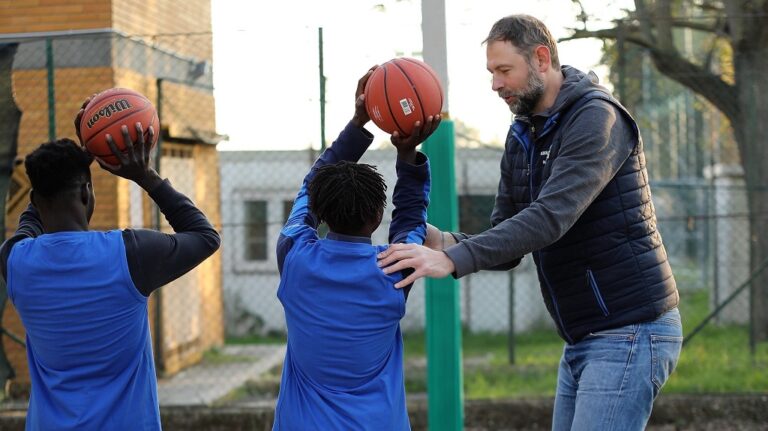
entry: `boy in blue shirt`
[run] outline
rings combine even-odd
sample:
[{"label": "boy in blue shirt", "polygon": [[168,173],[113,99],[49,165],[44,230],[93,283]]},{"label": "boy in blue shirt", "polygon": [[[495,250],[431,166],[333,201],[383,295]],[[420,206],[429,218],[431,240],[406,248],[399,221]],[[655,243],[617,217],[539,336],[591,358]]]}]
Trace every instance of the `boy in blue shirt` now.
[{"label": "boy in blue shirt", "polygon": [[[69,138],[43,144],[25,158],[26,171],[32,185],[31,203],[21,215],[17,232],[0,247],[0,273],[7,282],[8,295],[20,316],[26,331],[26,345],[31,383],[31,391],[25,430],[161,430],[161,425],[147,306],[148,296],[156,289],[188,272],[216,251],[220,243],[219,235],[205,216],[190,199],[177,191],[152,168],[149,143],[155,132],[149,127],[149,141],[145,143],[143,128],[136,124],[138,141],[133,143],[124,125],[122,137],[128,149],[126,153],[119,152],[109,134],[107,140],[120,165],[113,166],[98,162],[104,170],[134,182],[149,194],[175,231],[173,235],[142,228],[93,232],[89,226],[95,203],[90,167],[94,158]],[[75,122],[78,126],[82,109]]]},{"label": "boy in blue shirt", "polygon": [[[378,266],[376,256],[388,246],[372,246],[371,235],[380,224],[386,203],[386,183],[372,166],[356,163],[372,142],[374,136],[363,127],[370,119],[364,107],[363,88],[374,67],[357,84],[355,115],[333,144],[317,160],[304,180],[288,220],[278,240],[277,253],[281,279],[277,294],[285,310],[288,342],[273,430],[410,430],[405,400],[403,369],[403,349],[399,323],[405,312],[405,303],[408,291],[395,289],[394,284],[403,278],[400,274],[385,275]],[[397,181],[393,197],[394,209],[389,235],[390,243],[407,242],[423,243],[426,233],[426,217],[430,180],[428,159],[415,148],[439,126],[440,117],[430,117],[407,138],[394,133],[390,139],[397,150]],[[316,229],[320,222],[326,222],[330,230],[325,239],[319,239]]]}]

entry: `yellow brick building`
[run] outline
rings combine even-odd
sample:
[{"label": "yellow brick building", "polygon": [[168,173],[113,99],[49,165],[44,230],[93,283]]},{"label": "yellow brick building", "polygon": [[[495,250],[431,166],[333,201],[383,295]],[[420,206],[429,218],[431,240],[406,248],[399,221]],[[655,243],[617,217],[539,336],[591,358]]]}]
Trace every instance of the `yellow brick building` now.
[{"label": "yellow brick building", "polygon": [[[22,114],[18,137],[18,157],[22,158],[50,136],[75,138],[73,118],[87,96],[112,87],[126,87],[139,91],[153,101],[161,116],[160,173],[191,198],[206,214],[216,227],[220,228],[219,170],[211,72],[212,48],[210,0],[190,0],[182,2],[169,0],[0,0],[0,43],[18,43],[13,64],[12,85],[15,102]],[[224,330],[221,285],[221,260],[218,252],[195,270],[153,294],[149,306],[159,372],[170,374],[200,360],[206,350],[223,343]],[[90,225],[94,229],[137,227],[171,229],[157,214],[153,204],[139,188],[127,181],[104,172],[95,163],[92,169],[96,196],[96,211]],[[6,233],[14,231],[20,212],[27,206],[29,185],[20,164],[14,172],[6,208]],[[2,343],[17,375],[16,382],[22,385],[29,380],[24,349],[5,335]],[[9,301],[2,316],[2,327],[23,338],[23,328]]]}]

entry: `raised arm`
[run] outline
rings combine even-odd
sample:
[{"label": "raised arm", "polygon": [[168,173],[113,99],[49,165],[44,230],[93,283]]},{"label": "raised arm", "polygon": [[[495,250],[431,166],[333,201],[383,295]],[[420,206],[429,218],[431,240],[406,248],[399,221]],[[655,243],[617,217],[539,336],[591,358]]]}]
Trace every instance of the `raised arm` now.
[{"label": "raised arm", "polygon": [[140,124],[136,124],[137,134],[137,142],[132,142],[126,126],[122,126],[122,137],[127,149],[125,153],[118,151],[112,137],[107,134],[107,143],[121,165],[115,166],[107,164],[100,159],[96,159],[102,168],[116,175],[133,181],[149,193],[176,233],[170,234],[148,230],[124,230],[123,235],[130,274],[136,288],[145,295],[188,272],[216,251],[220,244],[219,234],[208,221],[204,214],[187,197],[175,190],[167,180],[163,180],[152,167],[150,161],[150,143],[154,138],[154,131],[152,127],[148,128],[149,142],[145,142],[143,130]]},{"label": "raised arm", "polygon": [[363,127],[370,119],[365,109],[364,94],[365,83],[376,67],[372,67],[359,81],[356,89],[355,110],[354,116],[330,147],[326,149],[315,162],[304,179],[295,200],[287,221],[280,234],[276,248],[278,268],[281,273],[285,258],[293,245],[296,239],[304,235],[316,237],[316,229],[319,223],[316,216],[309,210],[307,188],[317,169],[323,166],[341,161],[348,161],[357,162],[373,141],[373,135]]},{"label": "raised arm", "polygon": [[[430,171],[428,159],[425,154],[416,151],[416,147],[436,130],[440,122],[439,117],[429,117],[423,126],[418,121],[412,135],[408,137],[401,137],[396,133],[392,135],[391,140],[398,152],[396,164],[397,180],[393,195],[393,203],[394,207],[392,220],[390,224],[389,239],[390,244],[400,243],[423,244],[427,235],[427,209],[429,202],[430,180]],[[412,284],[408,284],[404,289],[404,294],[407,299]],[[404,279],[408,276],[413,270],[407,269],[401,272]]]},{"label": "raised arm", "polygon": [[178,278],[194,268],[216,251],[220,244],[220,236],[202,212],[192,202],[188,197],[177,191],[166,180],[152,190],[148,190],[150,196],[156,203],[175,233],[169,234],[147,229],[125,229],[123,235],[131,278],[139,291],[146,296],[158,288]]},{"label": "raised arm", "polygon": [[423,244],[427,233],[427,207],[429,202],[430,180],[430,171],[428,159],[423,153],[416,151],[416,147],[436,130],[440,122],[440,117],[429,117],[423,126],[417,122],[412,135],[407,137],[401,137],[396,132],[392,135],[391,140],[398,153],[396,164],[397,180],[393,195],[394,210],[389,232],[389,243],[410,243]]}]

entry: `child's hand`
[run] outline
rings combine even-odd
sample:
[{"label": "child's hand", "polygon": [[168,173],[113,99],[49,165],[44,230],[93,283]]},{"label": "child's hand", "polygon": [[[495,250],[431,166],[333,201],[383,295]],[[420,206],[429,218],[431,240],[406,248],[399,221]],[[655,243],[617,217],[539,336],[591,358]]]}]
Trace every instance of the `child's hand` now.
[{"label": "child's hand", "polygon": [[140,123],[135,124],[137,137],[137,141],[133,142],[129,133],[127,126],[123,125],[121,129],[122,138],[125,146],[125,151],[120,151],[115,143],[114,138],[109,134],[106,135],[106,141],[114,156],[118,159],[119,163],[117,166],[111,165],[96,157],[97,161],[101,167],[115,175],[122,177],[135,182],[141,187],[150,192],[162,182],[162,179],[152,166],[150,162],[151,144],[154,140],[154,129],[151,125],[148,129],[148,139],[145,140],[144,131]]},{"label": "child's hand", "polygon": [[398,154],[398,158],[409,163],[414,163],[416,156],[416,147],[428,138],[438,127],[442,118],[438,115],[436,116],[429,116],[424,124],[417,122],[414,124],[414,128],[411,135],[403,137],[396,131],[392,134],[390,139],[393,145],[397,148]]},{"label": "child's hand", "polygon": [[366,84],[369,78],[375,69],[380,66],[376,65],[370,68],[364,76],[359,79],[356,91],[355,100],[355,113],[351,121],[358,127],[363,128],[370,120],[370,118],[365,107],[365,95],[364,93]]},{"label": "child's hand", "polygon": [[80,126],[85,109],[88,104],[97,94],[95,93],[86,99],[82,104],[80,109],[76,115],[74,122],[75,130],[79,142],[82,147],[84,144],[82,141],[81,135]]}]

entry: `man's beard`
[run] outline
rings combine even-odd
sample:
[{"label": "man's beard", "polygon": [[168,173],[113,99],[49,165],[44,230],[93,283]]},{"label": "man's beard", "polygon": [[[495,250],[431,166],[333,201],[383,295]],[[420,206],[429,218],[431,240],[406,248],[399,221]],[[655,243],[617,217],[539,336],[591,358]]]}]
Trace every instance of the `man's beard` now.
[{"label": "man's beard", "polygon": [[510,111],[515,115],[519,115],[530,114],[543,95],[544,91],[544,84],[543,80],[529,63],[529,76],[527,84],[524,89],[516,91],[500,91],[499,94],[502,98],[512,97],[516,98],[513,102],[509,104]]}]

